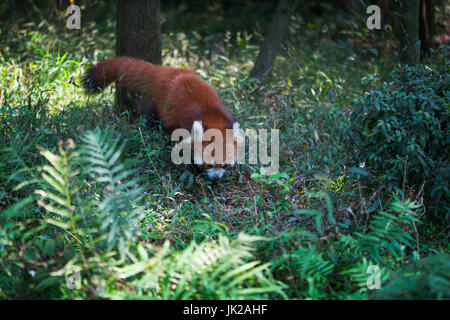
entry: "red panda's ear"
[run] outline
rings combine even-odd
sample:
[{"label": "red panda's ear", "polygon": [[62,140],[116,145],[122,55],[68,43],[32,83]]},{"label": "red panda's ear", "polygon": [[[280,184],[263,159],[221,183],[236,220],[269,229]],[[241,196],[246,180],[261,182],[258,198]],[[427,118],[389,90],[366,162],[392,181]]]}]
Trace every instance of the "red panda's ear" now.
[{"label": "red panda's ear", "polygon": [[201,121],[194,121],[193,124],[191,132],[191,136],[192,136],[194,141],[202,141],[203,139],[203,135],[204,131],[202,126]]}]

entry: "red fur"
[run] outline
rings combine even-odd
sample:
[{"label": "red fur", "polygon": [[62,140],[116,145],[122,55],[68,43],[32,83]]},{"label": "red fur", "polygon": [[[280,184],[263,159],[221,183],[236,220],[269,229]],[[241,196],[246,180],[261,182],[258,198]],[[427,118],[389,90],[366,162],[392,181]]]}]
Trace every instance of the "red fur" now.
[{"label": "red fur", "polygon": [[127,57],[115,57],[96,64],[87,71],[85,85],[91,92],[98,88],[104,88],[113,82],[132,90],[150,95],[157,114],[166,129],[171,130],[178,128],[184,128],[190,130],[194,121],[202,121],[204,128],[215,128],[221,130],[225,137],[225,130],[232,127],[233,119],[220,100],[215,90],[192,71],[155,65],[145,61]]}]

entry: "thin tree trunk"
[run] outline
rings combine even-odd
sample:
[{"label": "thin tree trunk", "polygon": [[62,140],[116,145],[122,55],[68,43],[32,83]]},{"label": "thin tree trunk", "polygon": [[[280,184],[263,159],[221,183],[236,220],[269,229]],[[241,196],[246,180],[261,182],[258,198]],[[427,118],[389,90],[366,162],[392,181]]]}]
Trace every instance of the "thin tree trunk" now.
[{"label": "thin tree trunk", "polygon": [[[117,16],[116,39],[116,56],[129,56],[148,61],[155,64],[161,64],[161,42],[160,19],[160,0],[117,0]],[[132,119],[150,109],[151,97],[133,92],[120,87],[116,88],[116,108],[119,113],[129,109]]]},{"label": "thin tree trunk", "polygon": [[423,52],[429,52],[429,51],[433,44],[434,31],[435,27],[435,17],[434,19],[435,11],[435,0],[420,0],[420,23],[419,34],[422,45]]},{"label": "thin tree trunk", "polygon": [[420,50],[417,50],[416,44],[419,39],[419,22],[420,0],[397,0],[395,5],[397,9],[396,12],[399,17],[399,26],[397,32],[401,47],[401,61],[406,64],[413,65],[419,62],[420,56]]},{"label": "thin tree trunk", "polygon": [[283,40],[289,25],[289,20],[290,6],[292,5],[292,1],[288,0],[279,0],[275,12],[273,19],[270,24],[267,33],[266,38],[261,48],[253,69],[250,74],[253,77],[258,79],[262,82],[266,81],[273,67],[274,60],[279,49],[282,40]]}]

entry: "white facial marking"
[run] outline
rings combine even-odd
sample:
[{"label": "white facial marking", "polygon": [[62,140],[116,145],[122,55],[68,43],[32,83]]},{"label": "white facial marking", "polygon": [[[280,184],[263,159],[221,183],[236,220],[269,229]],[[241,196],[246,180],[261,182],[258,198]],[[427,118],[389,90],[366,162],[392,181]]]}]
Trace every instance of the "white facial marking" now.
[{"label": "white facial marking", "polygon": [[215,168],[211,168],[206,170],[209,178],[214,179],[219,179],[224,175],[225,171],[225,170],[221,168],[217,169]]}]

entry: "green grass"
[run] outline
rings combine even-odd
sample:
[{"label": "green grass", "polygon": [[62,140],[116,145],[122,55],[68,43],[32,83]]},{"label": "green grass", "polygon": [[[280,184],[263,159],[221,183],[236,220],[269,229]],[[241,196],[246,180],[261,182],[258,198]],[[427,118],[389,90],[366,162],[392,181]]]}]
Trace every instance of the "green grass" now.
[{"label": "green grass", "polygon": [[[449,298],[448,246],[437,230],[423,219],[424,208],[398,190],[387,198],[381,198],[381,186],[376,186],[377,177],[368,168],[348,166],[354,153],[346,135],[353,99],[364,91],[359,80],[368,74],[381,72],[379,63],[364,50],[330,36],[314,24],[303,24],[302,37],[292,32],[276,62],[273,79],[263,88],[247,77],[258,49],[245,32],[234,35],[218,34],[214,57],[204,55],[202,44],[195,33],[177,33],[163,37],[163,64],[170,66],[190,66],[217,89],[225,104],[244,128],[280,128],[280,174],[269,177],[259,176],[259,166],[242,165],[217,184],[205,180],[170,162],[170,139],[162,129],[148,127],[144,119],[132,123],[126,114],[114,114],[112,87],[97,96],[86,96],[80,85],[81,74],[91,63],[113,55],[113,24],[98,30],[93,24],[81,33],[29,24],[17,29],[1,30],[0,77],[1,82],[0,111],[0,296],[4,298],[101,298],[202,299],[361,299],[391,297],[404,297],[405,283],[419,289],[412,298]],[[382,290],[367,290],[367,267],[372,264],[380,265]],[[72,264],[82,269],[81,289],[68,290],[64,276]],[[443,266],[426,273],[415,264],[427,256],[444,261]],[[429,284],[440,283],[438,291]],[[102,171],[94,169],[102,162]]]}]

